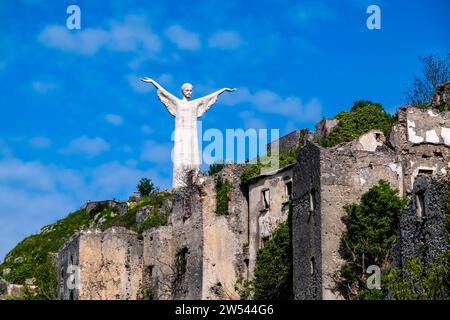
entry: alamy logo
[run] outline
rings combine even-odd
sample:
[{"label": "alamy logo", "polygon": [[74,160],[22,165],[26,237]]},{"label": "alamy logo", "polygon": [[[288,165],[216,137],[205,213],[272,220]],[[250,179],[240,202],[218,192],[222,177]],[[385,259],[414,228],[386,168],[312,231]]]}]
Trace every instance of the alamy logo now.
[{"label": "alamy logo", "polygon": [[71,5],[67,7],[66,13],[71,15],[67,18],[66,23],[66,28],[70,30],[77,29],[77,30],[81,29],[81,11],[79,6],[75,5]]},{"label": "alamy logo", "polygon": [[66,283],[68,289],[70,290],[79,289],[80,287],[80,270],[79,266],[70,264],[67,268],[67,275],[68,275]]},{"label": "alamy logo", "polygon": [[374,29],[378,30],[381,29],[381,10],[379,6],[377,5],[369,5],[366,11],[367,14],[372,14],[367,18],[366,23],[366,25],[369,30],[374,30]]},{"label": "alamy logo", "polygon": [[368,278],[366,283],[368,289],[381,289],[381,273],[380,268],[376,265],[371,265],[367,268],[366,273],[371,274]]}]

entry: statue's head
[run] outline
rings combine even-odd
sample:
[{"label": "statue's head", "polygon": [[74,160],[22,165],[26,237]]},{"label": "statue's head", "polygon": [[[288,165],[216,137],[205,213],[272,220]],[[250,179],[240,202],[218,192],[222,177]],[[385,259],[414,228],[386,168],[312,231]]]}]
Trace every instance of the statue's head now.
[{"label": "statue's head", "polygon": [[188,100],[191,98],[192,94],[193,88],[192,84],[188,83],[182,84],[181,91],[184,97]]}]

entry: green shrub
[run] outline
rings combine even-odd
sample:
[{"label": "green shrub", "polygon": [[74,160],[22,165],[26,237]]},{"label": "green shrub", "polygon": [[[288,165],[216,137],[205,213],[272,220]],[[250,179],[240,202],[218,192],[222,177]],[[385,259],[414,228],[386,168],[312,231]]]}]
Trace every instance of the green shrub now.
[{"label": "green shrub", "polygon": [[450,278],[449,274],[450,262],[450,253],[447,249],[447,252],[437,257],[436,261],[424,264],[416,257],[408,259],[403,269],[390,269],[384,277],[384,286],[389,289],[393,299],[404,300],[450,300]]},{"label": "green shrub", "polygon": [[[241,183],[247,185],[253,182],[255,178],[261,175],[263,169],[270,168],[271,164],[269,159],[270,155],[269,155],[262,158],[262,159],[258,158],[256,163],[251,165],[247,168],[244,171],[241,175]],[[283,168],[296,162],[299,149],[298,149],[288,153],[286,152],[279,154],[279,168]]]},{"label": "green shrub", "polygon": [[222,171],[225,165],[221,162],[219,162],[211,164],[208,170],[208,175],[211,176]]},{"label": "green shrub", "polygon": [[228,215],[229,213],[228,202],[229,192],[231,191],[232,187],[231,183],[227,180],[225,178],[225,180],[220,176],[217,177],[215,188],[216,190],[216,214],[219,215]]},{"label": "green shrub", "polygon": [[[363,298],[363,295],[359,292],[365,288],[367,279],[366,268],[371,265],[379,265],[383,271],[387,268],[389,264],[391,248],[397,237],[399,230],[399,223],[402,210],[406,207],[407,199],[398,197],[396,190],[392,189],[386,181],[381,180],[378,184],[372,187],[369,191],[362,195],[360,203],[349,204],[344,207],[346,211],[347,215],[342,218],[347,230],[342,235],[340,248],[341,254],[345,261],[338,273],[337,287],[341,294],[347,298]],[[374,291],[371,294],[379,294]]]},{"label": "green shrub", "polygon": [[292,299],[293,295],[292,290],[292,257],[290,229],[289,221],[285,221],[279,225],[270,238],[265,244],[263,248],[258,251],[256,259],[255,270],[255,279],[249,286],[254,292],[254,299],[275,300],[281,300]]},{"label": "green shrub", "polygon": [[168,222],[169,213],[163,211],[159,209],[154,209],[145,219],[139,226],[137,230],[139,234],[141,234],[145,231],[155,227],[161,226],[165,226],[169,223]]},{"label": "green shrub", "polygon": [[341,112],[334,118],[339,120],[339,123],[335,129],[325,138],[319,141],[319,144],[324,147],[331,147],[344,142],[352,141],[370,130],[375,129],[382,131],[387,135],[396,119],[392,116],[385,112],[380,104],[371,102],[366,100],[362,100],[358,101],[355,101],[350,112]]}]

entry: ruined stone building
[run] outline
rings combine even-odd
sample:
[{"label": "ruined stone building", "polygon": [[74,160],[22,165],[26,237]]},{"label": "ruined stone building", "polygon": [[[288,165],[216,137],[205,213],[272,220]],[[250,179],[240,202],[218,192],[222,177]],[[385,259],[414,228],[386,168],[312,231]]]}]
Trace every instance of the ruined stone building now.
[{"label": "ruined stone building", "polygon": [[[253,279],[257,253],[280,223],[288,218],[290,202],[292,206],[293,281],[295,299],[341,299],[334,289],[332,276],[343,263],[338,251],[344,226],[341,220],[345,213],[343,205],[360,201],[360,196],[382,179],[388,182],[403,195],[413,194],[417,199],[408,210],[402,221],[401,252],[397,258],[398,263],[419,249],[415,239],[421,239],[434,248],[430,254],[442,247],[442,234],[433,230],[442,219],[439,213],[427,214],[427,212],[443,212],[435,200],[441,187],[418,178],[423,175],[435,180],[447,174],[450,157],[450,112],[406,108],[399,111],[398,120],[387,137],[381,131],[371,130],[353,141],[325,149],[316,143],[314,138],[326,136],[337,125],[336,121],[326,119],[319,123],[315,134],[301,135],[298,131],[279,140],[280,150],[288,151],[297,148],[301,136],[304,141],[296,162],[269,174],[257,177],[244,186],[239,178],[248,165],[227,165],[218,175],[232,184],[228,197],[228,215],[216,215],[216,176],[201,175],[187,187],[174,194],[172,211],[169,225],[147,230],[140,240],[134,232],[117,227],[105,231],[87,230],[76,235],[58,252],[58,264],[60,289],[59,297],[63,299],[240,299],[236,284],[242,280]],[[66,271],[70,265],[79,265],[79,288],[71,289],[67,285],[70,276]],[[420,229],[412,227],[416,218],[426,221]]]}]

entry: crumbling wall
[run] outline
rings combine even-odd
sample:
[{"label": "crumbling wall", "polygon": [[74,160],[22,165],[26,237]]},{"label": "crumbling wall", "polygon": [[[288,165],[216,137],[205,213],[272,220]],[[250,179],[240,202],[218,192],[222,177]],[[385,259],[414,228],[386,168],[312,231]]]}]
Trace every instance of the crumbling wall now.
[{"label": "crumbling wall", "polygon": [[445,221],[445,205],[447,188],[449,181],[445,178],[435,178],[423,176],[418,178],[415,182],[408,206],[404,211],[401,217],[400,224],[400,235],[397,241],[396,248],[394,255],[394,265],[400,268],[404,266],[407,259],[415,257],[419,258],[423,262],[435,261],[436,257],[448,250],[448,246],[445,234],[444,219]]},{"label": "crumbling wall", "polygon": [[302,130],[296,130],[284,136],[279,139],[267,144],[267,152],[270,152],[272,147],[276,148],[276,147],[280,148],[277,150],[281,153],[285,153],[284,152],[288,153],[294,150],[299,146],[300,140],[299,140],[302,134]]},{"label": "crumbling wall", "polygon": [[170,217],[170,222],[172,226],[172,234],[174,253],[174,279],[172,291],[172,299],[191,299],[196,300],[202,298],[203,262],[203,232],[202,209],[199,184],[197,183],[202,177],[201,172],[194,182],[194,172],[190,172],[188,180],[188,185],[182,188],[178,188],[174,193],[172,213]]},{"label": "crumbling wall", "polygon": [[[385,180],[398,190],[402,189],[403,177],[401,168],[398,164],[398,158],[396,153],[384,145],[377,146],[374,151],[367,151],[367,147],[361,142],[368,141],[371,145],[375,140],[366,138],[327,149],[318,146],[310,142],[300,152],[294,175],[294,219],[293,223],[294,271],[294,288],[295,298],[320,299],[337,299],[341,297],[336,293],[333,278],[334,273],[339,269],[343,262],[339,252],[340,240],[345,227],[341,219],[345,214],[344,205],[360,201],[360,196],[381,180]],[[380,140],[384,140],[384,136],[378,136],[380,132],[374,131],[367,134],[372,134]],[[321,286],[320,291],[314,287],[318,282]],[[311,205],[312,199],[316,205]]]},{"label": "crumbling wall", "polygon": [[248,206],[245,193],[240,183],[240,176],[245,168],[243,165],[227,165],[218,175],[227,180],[231,183],[232,187],[228,195],[228,215],[216,215],[216,198],[215,181],[214,177],[205,177],[201,189],[201,196],[203,220],[203,288],[202,299],[239,299],[239,295],[236,291],[236,283],[241,279],[247,279],[247,271],[245,247],[248,242],[247,232],[248,228]]},{"label": "crumbling wall", "polygon": [[143,280],[142,299],[157,300],[167,300],[172,298],[173,292],[173,286],[175,279],[176,272],[175,265],[175,252],[172,226],[163,226],[147,230],[143,235],[144,242],[143,261],[144,265],[143,272]]},{"label": "crumbling wall", "polygon": [[[138,239],[136,233],[121,227],[113,227],[103,232],[91,229],[83,231],[73,237],[71,241],[65,244],[58,254],[58,267],[59,299],[96,300],[133,300],[138,298],[142,282],[142,244]],[[71,274],[75,281],[72,288],[69,280]]]},{"label": "crumbling wall", "polygon": [[[249,230],[248,228],[249,236],[248,246],[249,256],[249,277],[251,280],[254,276],[254,271],[256,260],[258,250],[264,246],[264,242],[268,240],[270,236],[280,223],[284,222],[288,218],[289,210],[289,198],[286,184],[292,181],[292,166],[290,166],[279,170],[274,174],[260,177],[253,183],[249,185]],[[269,198],[265,200],[269,203],[269,207],[264,203],[263,194],[267,189]]]},{"label": "crumbling wall", "polygon": [[412,192],[414,182],[417,176],[422,174],[436,176],[447,175],[450,158],[450,111],[443,112],[439,112],[435,109],[421,109],[410,107],[398,111],[399,122],[394,125],[389,136],[389,142],[402,159],[400,161],[403,168],[405,179],[405,189],[407,193]]},{"label": "crumbling wall", "polygon": [[300,152],[298,158],[298,163],[294,166],[293,173],[293,179],[292,230],[293,262],[293,285],[294,299],[302,300],[307,299],[321,299],[322,295],[322,278],[321,225],[321,185],[320,172],[321,150],[317,145],[310,142],[307,142]]}]

